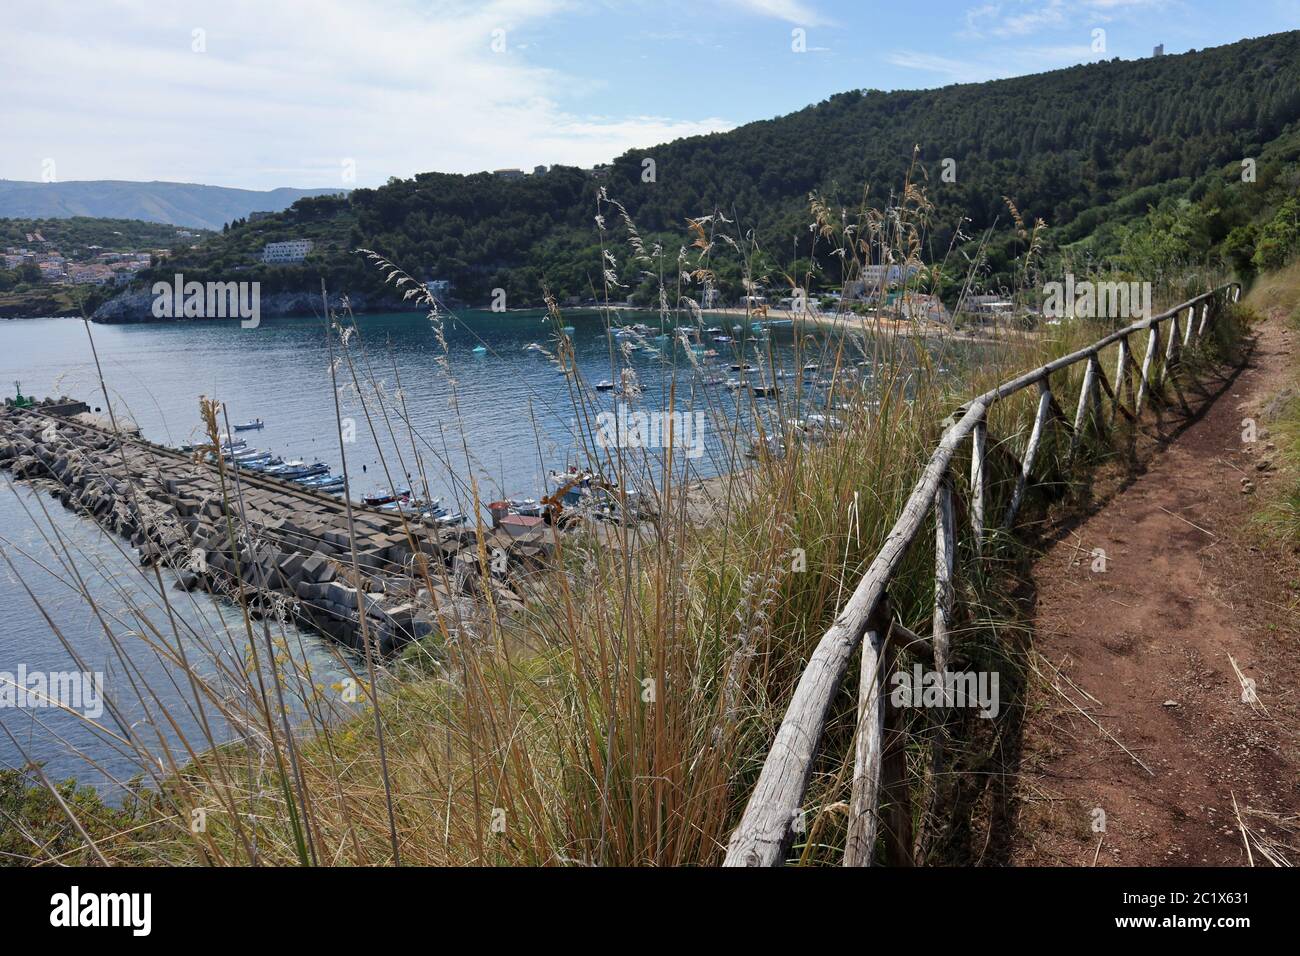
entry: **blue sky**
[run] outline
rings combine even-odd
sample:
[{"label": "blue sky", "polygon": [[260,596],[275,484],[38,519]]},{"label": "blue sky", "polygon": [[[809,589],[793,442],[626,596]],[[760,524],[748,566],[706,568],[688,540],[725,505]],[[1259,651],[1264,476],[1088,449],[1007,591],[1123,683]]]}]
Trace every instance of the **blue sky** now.
[{"label": "blue sky", "polygon": [[[1300,27],[1300,0],[935,0],[925,3],[829,0],[228,0],[216,1],[72,0],[28,6],[0,31],[0,81],[5,147],[0,152],[0,178],[175,180],[247,187],[379,185],[388,178],[432,169],[456,172],[560,162],[590,166],[629,149],[790,112],[842,90],[924,88],[1038,72],[1102,58],[1149,56],[1158,42],[1171,54]],[[1097,30],[1104,31],[1105,53],[1096,50]]]}]

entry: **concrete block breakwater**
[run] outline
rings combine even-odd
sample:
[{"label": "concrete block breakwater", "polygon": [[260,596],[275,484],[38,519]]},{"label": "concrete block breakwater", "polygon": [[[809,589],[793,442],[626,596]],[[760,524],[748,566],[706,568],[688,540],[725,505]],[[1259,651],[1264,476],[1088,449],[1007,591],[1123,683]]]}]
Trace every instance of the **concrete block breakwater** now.
[{"label": "concrete block breakwater", "polygon": [[159,563],[176,572],[176,588],[206,591],[246,603],[255,616],[271,615],[312,629],[354,648],[361,648],[363,631],[382,655],[441,630],[462,631],[474,604],[490,594],[499,614],[520,611],[524,573],[546,567],[552,550],[549,528],[519,539],[501,530],[435,528],[353,503],[357,574],[344,501],[268,476],[227,468],[224,477],[215,463],[106,428],[75,401],[46,399],[27,409],[10,405],[0,412],[0,468],[53,494],[63,505],[129,540],[145,566]]}]

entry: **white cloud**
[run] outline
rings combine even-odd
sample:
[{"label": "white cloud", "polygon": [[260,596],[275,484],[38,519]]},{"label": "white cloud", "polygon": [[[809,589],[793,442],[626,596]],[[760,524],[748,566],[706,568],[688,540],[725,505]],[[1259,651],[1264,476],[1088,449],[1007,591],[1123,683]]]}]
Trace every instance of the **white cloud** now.
[{"label": "white cloud", "polygon": [[1028,46],[982,52],[979,56],[956,59],[908,50],[894,51],[886,55],[886,61],[893,65],[936,75],[954,83],[971,83],[1023,75],[1030,72],[1040,72],[1095,60],[1097,56],[1087,44],[1053,46]]},{"label": "white cloud", "polygon": [[[434,3],[321,0],[301,5],[232,0],[216,5],[185,1],[162,5],[135,0],[35,5],[20,19],[11,17],[0,37],[0,84],[6,94],[6,148],[0,155],[0,177],[37,180],[44,158],[56,160],[58,179],[163,179],[258,187],[371,185],[424,170],[468,172],[499,167],[557,163],[592,165],[631,148],[732,126],[722,118],[682,119],[643,115],[597,118],[565,110],[558,103],[590,88],[560,71],[537,67],[522,54],[532,29],[576,7],[576,0],[440,0]],[[343,162],[355,160],[356,183],[342,179]],[[194,30],[202,30],[207,52],[193,52]],[[493,52],[494,30],[504,42],[504,52]]]},{"label": "white cloud", "polygon": [[1098,22],[1107,22],[1119,15],[1162,9],[1170,5],[1171,0],[995,0],[967,10],[964,18],[965,24],[964,36],[1008,38],[1026,36],[1048,29],[1085,29]]},{"label": "white cloud", "polygon": [[820,26],[834,23],[831,19],[824,16],[810,5],[799,0],[727,0],[733,5],[758,15],[783,20],[798,26]]},{"label": "white cloud", "polygon": [[1004,67],[990,66],[967,59],[956,59],[909,50],[893,51],[886,55],[886,61],[893,65],[938,75],[957,83],[977,82],[1009,76],[1013,73]]}]

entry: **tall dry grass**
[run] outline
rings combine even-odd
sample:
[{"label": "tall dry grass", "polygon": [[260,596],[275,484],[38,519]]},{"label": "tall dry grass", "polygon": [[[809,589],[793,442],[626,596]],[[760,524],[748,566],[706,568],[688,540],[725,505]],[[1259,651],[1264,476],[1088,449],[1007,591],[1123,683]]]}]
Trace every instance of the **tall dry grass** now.
[{"label": "tall dry grass", "polygon": [[[1082,321],[1027,335],[997,334],[976,346],[918,323],[839,312],[800,328],[793,347],[794,368],[809,360],[830,371],[833,412],[846,425],[809,442],[790,420],[809,413],[800,377],[773,402],[752,397],[739,413],[720,400],[698,355],[672,352],[666,394],[637,393],[629,356],[610,338],[610,375],[636,407],[701,410],[718,442],[711,454],[720,477],[705,478],[678,449],[601,448],[594,423],[603,401],[576,367],[561,311],[553,302],[549,356],[562,369],[583,465],[617,485],[625,508],[628,488],[642,491],[652,521],[591,522],[552,537],[552,569],[513,578],[523,609],[502,603],[479,520],[476,598],[439,599],[457,589],[448,568],[425,561],[413,569],[438,630],[394,660],[339,654],[358,705],[315,678],[299,632],[241,602],[238,622],[221,634],[195,634],[172,603],[208,600],[172,593],[161,570],[145,571],[162,615],[122,597],[142,639],[116,650],[124,665],[141,652],[162,655],[183,678],[180,697],[202,730],[176,742],[180,721],[167,721],[165,694],[145,687],[174,734],[122,733],[116,745],[139,753],[148,773],[128,826],[83,832],[85,853],[105,862],[309,865],[709,865],[718,863],[808,654],[883,542],[949,415],[965,397],[1098,338],[1106,329]],[[752,283],[807,288],[812,277],[754,275],[757,250],[740,226],[717,214],[693,219],[680,251],[646,247],[626,210],[602,194],[598,210],[605,247],[601,297],[616,298],[619,262],[627,257],[660,279],[659,323],[704,328],[713,320],[694,303],[724,255],[739,260]],[[345,311],[327,316],[333,394],[346,394],[372,433],[402,449],[387,478],[449,467],[480,514],[480,489],[440,441],[418,433],[404,403],[378,381],[391,358],[364,338],[364,324]],[[813,197],[810,223],[823,253],[839,257],[850,280],[868,263],[924,264],[931,207],[910,173],[893,207],[844,213]],[[836,862],[842,849],[855,706],[851,685],[834,708],[794,853],[804,862]],[[996,575],[962,553],[960,646],[967,658],[1014,669],[1001,629],[1015,627]],[[1034,412],[1032,396],[998,404],[990,420],[992,516],[1009,494],[1012,470],[997,448],[1022,454]],[[454,317],[395,265],[372,253],[374,265],[428,313],[460,428],[459,461],[473,460],[443,329]],[[891,603],[906,624],[917,626],[930,615],[934,556],[917,547],[890,589]],[[1012,207],[1026,240],[1019,293],[1040,281],[1040,224],[1028,227]],[[915,290],[940,292],[954,270],[952,250],[910,282]],[[256,529],[239,527],[240,491],[234,474],[225,483],[231,547]],[[750,339],[745,356],[774,381],[779,359],[769,340]],[[781,442],[785,454],[745,458],[752,430]],[[1062,448],[1049,442],[1040,459],[1068,495]],[[210,442],[225,428],[217,404],[204,405]],[[52,540],[67,569],[94,559]],[[1082,452],[1091,460],[1111,453],[1109,440],[1095,435]],[[978,258],[955,280],[964,292],[978,286]],[[229,662],[216,673],[191,659],[196,649]],[[1080,368],[1057,380],[1062,397],[1078,393]],[[53,862],[37,844],[31,862]]]}]

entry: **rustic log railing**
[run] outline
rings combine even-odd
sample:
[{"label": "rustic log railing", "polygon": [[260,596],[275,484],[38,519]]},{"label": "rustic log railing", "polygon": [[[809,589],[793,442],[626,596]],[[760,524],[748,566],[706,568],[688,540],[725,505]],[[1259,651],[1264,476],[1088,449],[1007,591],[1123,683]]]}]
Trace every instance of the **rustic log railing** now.
[{"label": "rustic log railing", "polygon": [[[973,553],[978,559],[986,553],[986,470],[987,414],[995,404],[1033,385],[1040,395],[1030,437],[1002,523],[1009,533],[1032,481],[1035,458],[1045,434],[1054,421],[1070,432],[1069,463],[1074,460],[1090,411],[1097,427],[1113,426],[1117,413],[1136,426],[1145,400],[1158,404],[1160,377],[1176,370],[1182,350],[1205,335],[1212,319],[1228,301],[1239,301],[1241,285],[1232,282],[1109,334],[1095,343],[1023,374],[965,403],[954,414],[880,550],[806,664],[742,817],[728,844],[726,866],[769,866],[783,864],[795,832],[803,830],[801,808],[828,713],[845,676],[854,650],[862,647],[853,777],[843,864],[872,865],[882,826],[886,861],[897,864],[912,863],[912,819],[898,711],[887,702],[886,684],[901,650],[920,654],[942,672],[950,661],[954,594],[953,581],[957,535],[951,462],[963,440],[972,443],[969,510]],[[933,509],[936,515],[936,567],[934,612],[930,639],[917,636],[893,619],[886,595],[888,585]],[[1051,391],[1051,375],[1081,362],[1087,362],[1073,424],[1065,418]],[[1113,388],[1101,368],[1100,352],[1117,342],[1119,347]],[[1129,339],[1146,332],[1146,353],[1137,367]],[[1164,359],[1158,371],[1153,364],[1160,353],[1161,324],[1170,322]],[[938,736],[931,761],[937,776],[943,756]],[[1110,420],[1103,425],[1102,392],[1111,402]],[[1179,342],[1179,320],[1187,312]],[[1133,408],[1124,407],[1126,393]]]}]

